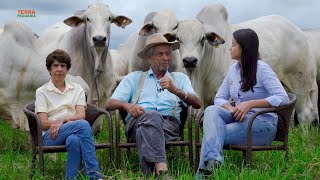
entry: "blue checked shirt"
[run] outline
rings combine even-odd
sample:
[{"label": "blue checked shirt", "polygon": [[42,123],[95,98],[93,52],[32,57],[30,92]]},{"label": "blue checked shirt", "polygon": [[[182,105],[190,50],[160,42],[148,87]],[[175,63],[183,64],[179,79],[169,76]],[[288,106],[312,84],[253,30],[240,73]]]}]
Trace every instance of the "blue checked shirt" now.
[{"label": "blue checked shirt", "polygon": [[[157,79],[151,68],[147,72],[145,80],[137,104],[143,107],[146,112],[151,111],[157,111],[164,115],[172,115],[175,106],[176,100],[176,95],[169,92],[168,90],[160,91],[160,80]],[[134,71],[136,72],[129,73],[120,83],[113,94],[111,98],[119,100],[125,102],[133,103],[135,94],[138,86],[142,71]],[[166,75],[175,82],[176,87],[190,94],[196,95],[192,87],[188,76],[180,72],[173,72],[171,73],[167,72]],[[180,120],[181,107],[177,107],[177,114],[173,116]],[[184,103],[182,104],[186,105],[179,97],[178,99],[179,104]],[[127,123],[132,116],[129,114],[126,119]]]},{"label": "blue checked shirt", "polygon": [[[287,104],[289,100],[288,96],[276,74],[269,65],[259,59],[258,61],[256,77],[256,83],[253,87],[254,93],[251,90],[244,92],[241,89],[241,82],[240,67],[239,62],[234,64],[230,66],[229,70],[226,76],[215,97],[214,101],[215,105],[221,106],[226,103],[229,103],[230,97],[234,100],[236,105],[242,102],[253,100],[264,99],[268,101],[271,106],[276,107],[280,105]],[[277,118],[276,114],[272,113],[261,115],[257,118],[270,118],[275,123],[277,122]],[[263,108],[253,108],[246,116],[246,121],[254,113]]]}]

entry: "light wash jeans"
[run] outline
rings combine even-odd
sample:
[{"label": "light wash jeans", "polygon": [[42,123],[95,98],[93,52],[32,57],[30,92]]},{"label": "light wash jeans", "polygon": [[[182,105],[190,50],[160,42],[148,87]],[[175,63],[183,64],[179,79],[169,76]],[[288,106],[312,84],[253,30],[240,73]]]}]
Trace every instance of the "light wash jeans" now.
[{"label": "light wash jeans", "polygon": [[49,146],[62,145],[66,145],[67,151],[66,177],[66,179],[76,179],[79,172],[82,159],[84,163],[84,170],[86,174],[90,179],[96,179],[104,177],[100,174],[100,170],[98,166],[98,162],[96,156],[95,147],[90,124],[85,120],[78,120],[70,122],[64,124],[60,127],[59,132],[57,136],[54,140],[50,138],[49,130],[46,131],[43,137],[44,141],[44,145]]},{"label": "light wash jeans", "polygon": [[[245,145],[247,142],[247,129],[249,118],[242,122],[235,121],[232,114],[227,110],[221,107],[216,105],[211,106],[207,107],[204,113],[203,132],[203,136],[200,159],[199,168],[203,169],[212,170],[212,167],[206,167],[204,162],[207,161],[218,160],[222,164],[224,159],[222,150],[224,145],[235,144]],[[275,137],[277,128],[276,125],[278,120],[272,116],[261,116],[263,115],[257,117],[258,119],[254,121],[252,129],[252,145],[270,145]]]}]

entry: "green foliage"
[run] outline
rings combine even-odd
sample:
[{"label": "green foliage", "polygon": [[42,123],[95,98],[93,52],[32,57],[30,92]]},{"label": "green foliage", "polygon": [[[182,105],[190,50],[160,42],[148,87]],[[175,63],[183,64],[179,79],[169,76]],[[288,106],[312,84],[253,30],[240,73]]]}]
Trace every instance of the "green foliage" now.
[{"label": "green foliage", "polygon": [[[264,179],[283,179],[287,180],[296,179],[320,179],[320,135],[313,127],[308,134],[304,134],[300,128],[291,128],[289,138],[289,159],[286,163],[283,153],[279,151],[265,152],[253,152],[253,162],[251,167],[244,165],[242,159],[242,153],[234,151],[224,151],[225,157],[225,164],[212,175],[209,179],[243,179],[247,180]],[[31,153],[31,146],[28,137],[28,133],[17,129],[12,129],[10,125],[0,120],[0,179],[27,179],[30,171]],[[119,170],[114,168],[114,164],[109,162],[109,150],[97,150],[97,154],[102,171],[107,179],[143,179],[140,169],[137,156],[136,149],[132,148],[128,151],[123,149],[121,163],[122,169]],[[193,179],[195,172],[189,166],[187,151],[183,151],[179,148],[168,148],[167,153],[171,176],[174,179]],[[63,179],[65,174],[65,169],[66,153],[56,153],[58,154],[45,155],[45,170],[44,179]],[[95,137],[95,141],[105,141],[108,137],[107,131],[102,131],[99,136]],[[37,168],[33,179],[42,179]],[[88,179],[82,171],[79,179]],[[122,130],[122,140],[126,139]]]}]

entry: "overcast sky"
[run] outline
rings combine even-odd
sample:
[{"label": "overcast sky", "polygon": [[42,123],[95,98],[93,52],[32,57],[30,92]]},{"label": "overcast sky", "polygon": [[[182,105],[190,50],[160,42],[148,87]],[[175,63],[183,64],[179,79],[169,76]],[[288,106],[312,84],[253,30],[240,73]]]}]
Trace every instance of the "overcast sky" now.
[{"label": "overcast sky", "polygon": [[[133,23],[124,29],[119,28],[113,25],[111,32],[111,40],[110,44],[112,48],[116,49],[120,43],[124,42],[127,37],[132,33],[139,30],[142,26],[145,15],[152,11],[156,11],[168,9],[175,12],[178,20],[193,19],[203,6],[210,3],[218,2],[223,4],[228,11],[230,23],[236,23],[255,18],[263,15],[278,14],[287,18],[299,27],[303,29],[320,29],[320,0],[157,0],[159,1],[151,0],[71,0],[1,0],[0,7],[0,26],[2,26],[7,22],[13,20],[22,20],[31,26],[34,32],[41,36],[45,28],[57,22],[62,21],[68,17],[73,15],[73,12],[80,9],[86,9],[88,5],[97,2],[104,2],[108,4],[112,12],[119,15],[124,15],[132,19]],[[21,18],[17,17],[17,9],[32,9],[36,11],[36,18]]]}]

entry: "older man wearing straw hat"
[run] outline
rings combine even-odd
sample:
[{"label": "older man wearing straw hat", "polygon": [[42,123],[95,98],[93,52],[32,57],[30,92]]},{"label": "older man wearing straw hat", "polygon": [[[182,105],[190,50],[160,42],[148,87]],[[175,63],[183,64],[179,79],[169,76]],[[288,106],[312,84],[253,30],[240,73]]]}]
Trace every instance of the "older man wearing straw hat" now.
[{"label": "older man wearing straw hat", "polygon": [[166,162],[165,141],[177,140],[179,133],[179,128],[181,107],[177,106],[180,104],[187,105],[191,105],[196,109],[200,108],[200,101],[193,89],[189,78],[185,74],[178,72],[167,72],[171,62],[171,56],[172,52],[180,47],[179,42],[169,42],[160,32],[147,37],[146,46],[137,55],[141,58],[147,60],[150,64],[150,69],[146,72],[138,71],[128,74],[121,82],[110,99],[106,102],[106,110],[112,110],[119,109],[128,111],[126,119],[126,134],[130,142],[136,142],[140,161],[142,168],[142,173],[147,177],[155,172],[157,177],[168,173],[168,168]]}]

